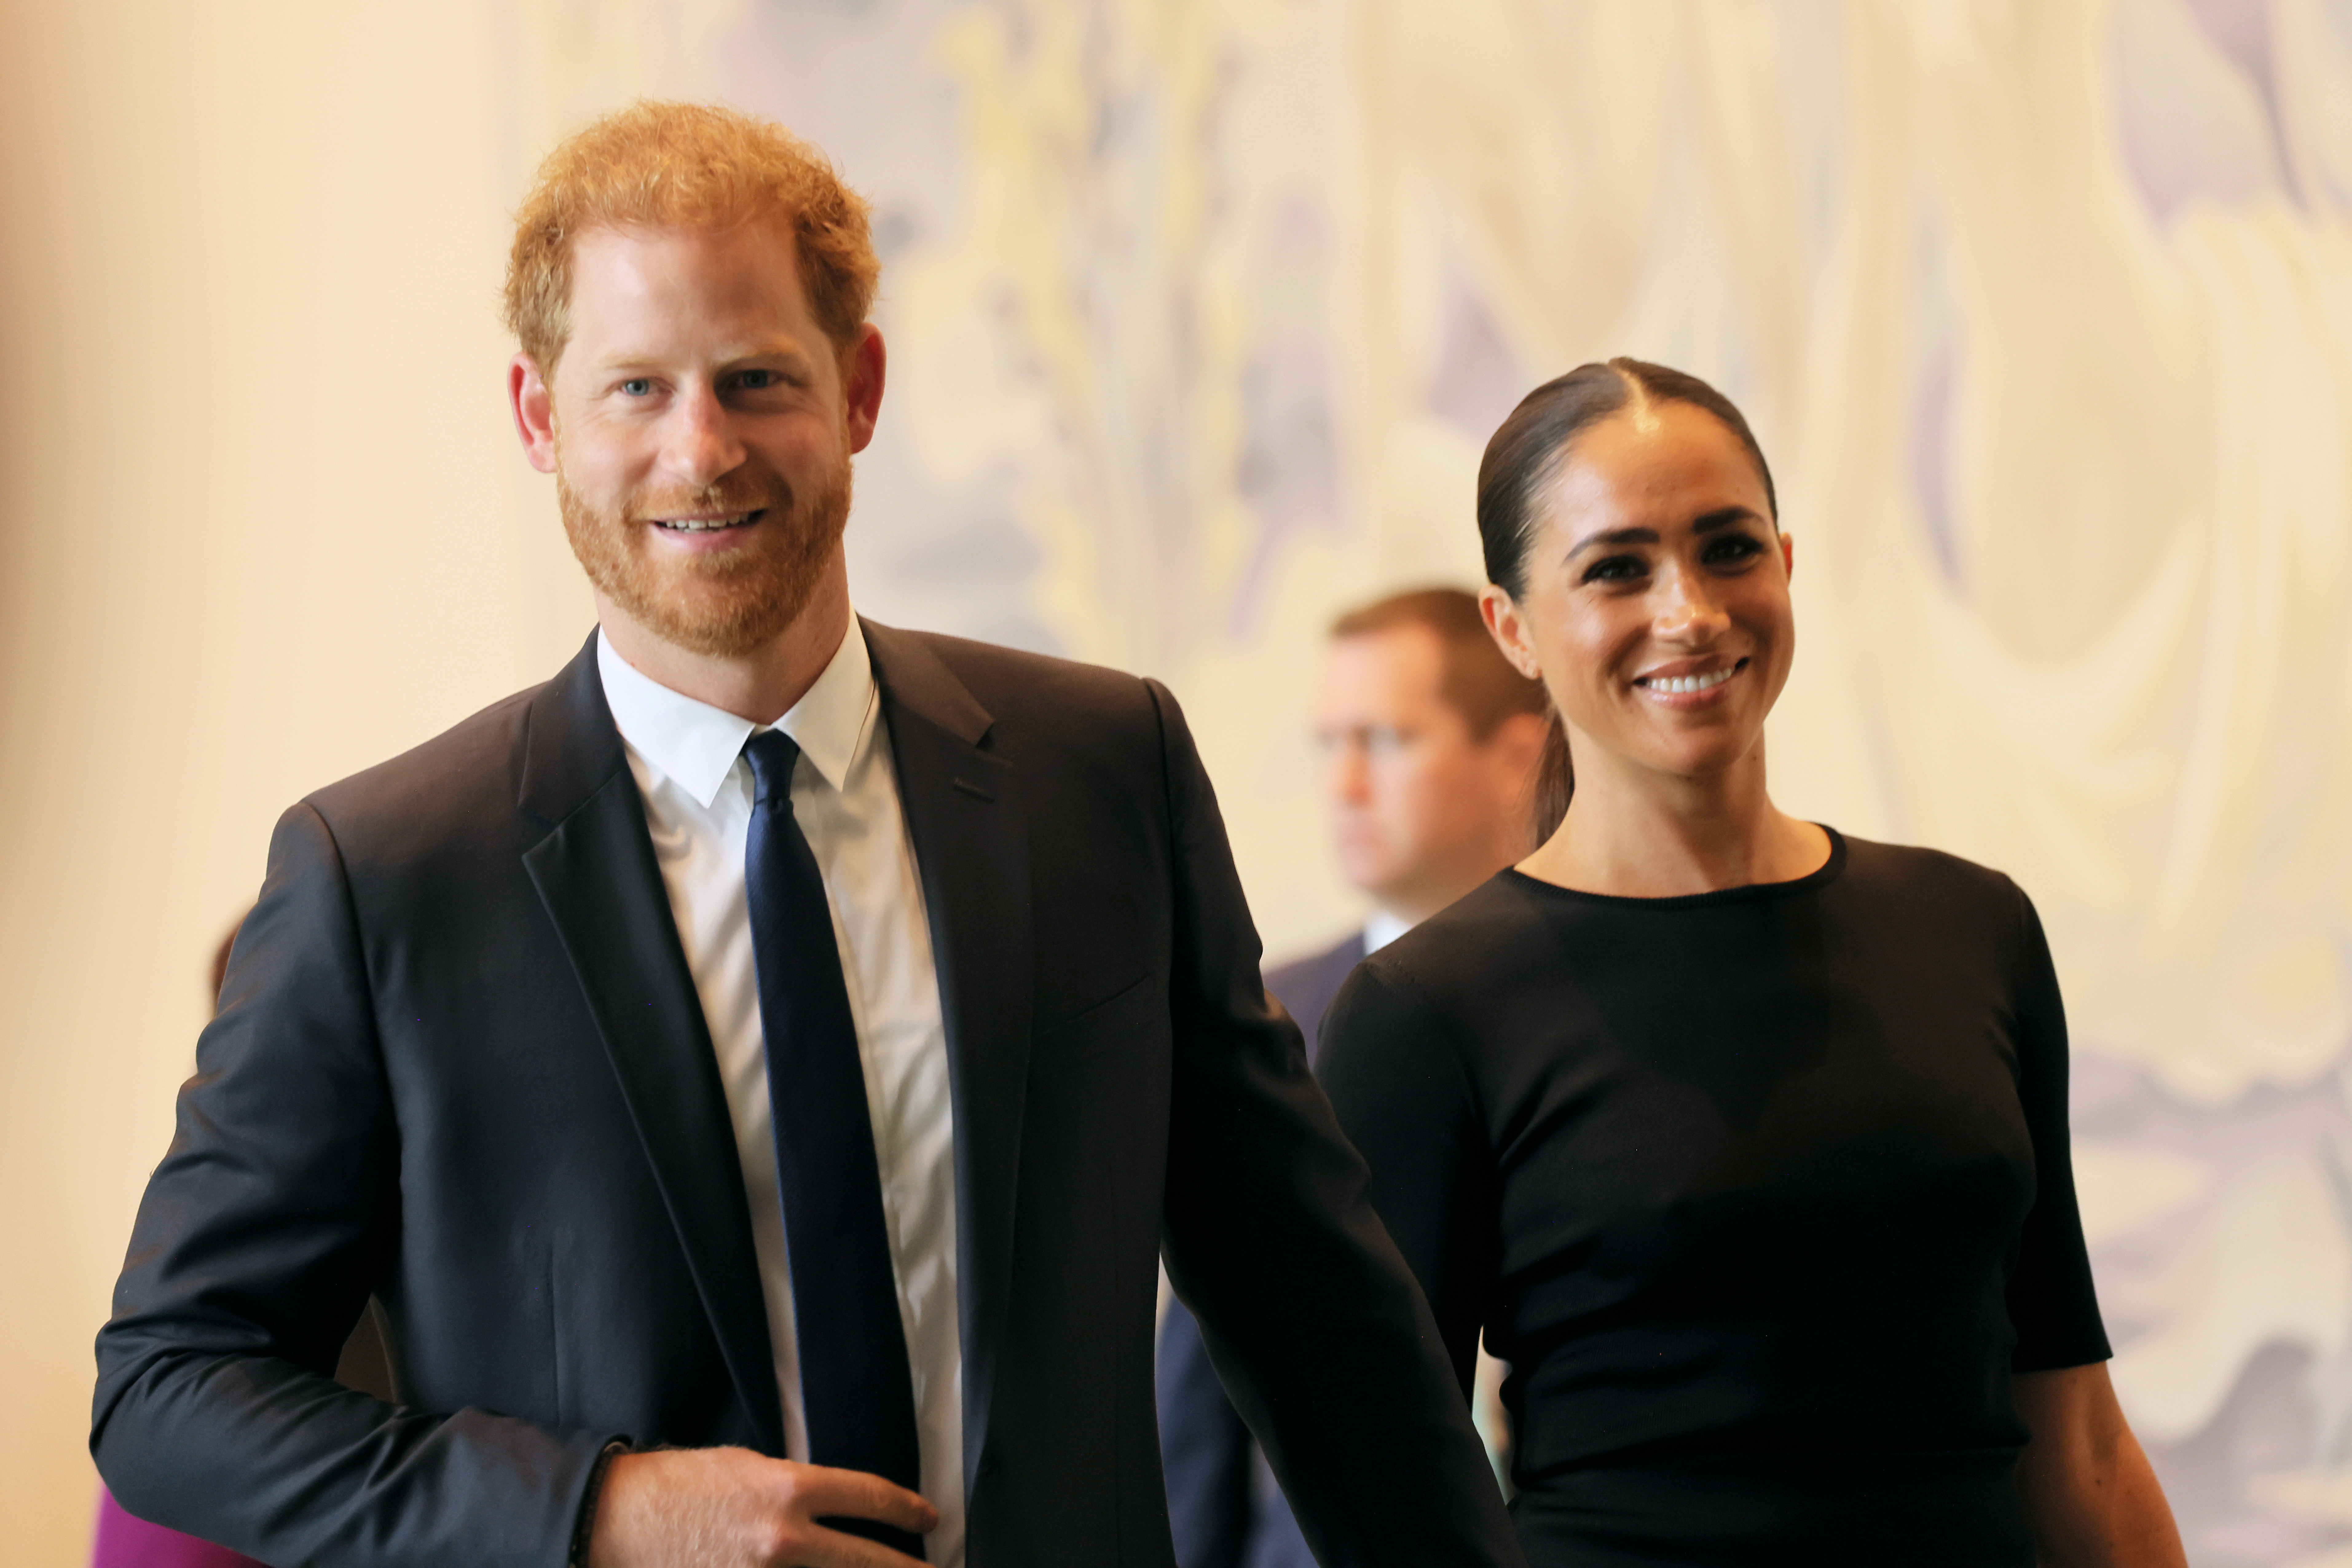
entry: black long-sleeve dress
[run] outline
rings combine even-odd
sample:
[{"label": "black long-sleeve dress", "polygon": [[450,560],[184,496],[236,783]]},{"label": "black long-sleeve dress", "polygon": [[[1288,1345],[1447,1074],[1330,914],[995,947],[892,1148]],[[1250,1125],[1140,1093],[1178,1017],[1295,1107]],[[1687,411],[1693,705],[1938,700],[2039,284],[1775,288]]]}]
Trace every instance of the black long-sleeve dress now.
[{"label": "black long-sleeve dress", "polygon": [[1832,835],[1830,859],[1808,878],[1678,899],[1629,899],[1575,892],[1509,870],[1365,962],[1324,1022],[1321,1076],[1348,1132],[1372,1166],[1374,1203],[1426,1290],[1466,1392],[1479,1331],[1510,1366],[1517,1525],[1532,1565],[1849,1563],[2032,1568],[2032,1556],[2012,1471],[2026,1435],[2011,1405],[2010,1374],[2107,1358],[2074,1197],[2067,1134],[2065,1030],[2056,979],[2032,905],[2005,876],[1933,852]]}]

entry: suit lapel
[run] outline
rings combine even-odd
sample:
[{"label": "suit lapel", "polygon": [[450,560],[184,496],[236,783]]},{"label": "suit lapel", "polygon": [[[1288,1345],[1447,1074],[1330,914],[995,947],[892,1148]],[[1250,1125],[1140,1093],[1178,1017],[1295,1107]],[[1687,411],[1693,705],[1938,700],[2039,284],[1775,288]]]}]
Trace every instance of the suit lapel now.
[{"label": "suit lapel", "polygon": [[1012,1279],[1014,1211],[1032,1022],[1034,928],[1025,825],[1013,766],[982,747],[992,719],[919,637],[866,622],[864,626],[883,698],[901,797],[923,887],[940,985],[954,1101],[960,1319],[964,1375],[964,1462],[969,1492],[982,1458]]},{"label": "suit lapel", "polygon": [[782,1412],[732,1126],[705,1019],[678,939],[635,784],[604,696],[592,637],[586,648],[531,701],[520,806],[551,830],[522,858],[590,1008],[731,1376],[766,1452],[783,1453]]}]

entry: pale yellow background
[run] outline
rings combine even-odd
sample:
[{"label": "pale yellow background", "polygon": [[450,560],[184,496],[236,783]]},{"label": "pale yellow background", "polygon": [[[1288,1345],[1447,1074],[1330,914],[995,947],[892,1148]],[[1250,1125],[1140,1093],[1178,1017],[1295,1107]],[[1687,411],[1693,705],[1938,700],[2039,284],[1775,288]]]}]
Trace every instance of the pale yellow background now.
[{"label": "pale yellow background", "polygon": [[497,80],[497,21],[481,5],[94,4],[0,7],[0,1559],[64,1568],[85,1550],[96,1481],[85,1448],[92,1356],[140,1187],[170,1136],[172,1087],[189,1071],[210,950],[257,887],[269,825],[303,791],[398,751],[554,668],[590,624],[577,574],[520,468],[500,403],[505,343],[491,309],[522,159]]}]

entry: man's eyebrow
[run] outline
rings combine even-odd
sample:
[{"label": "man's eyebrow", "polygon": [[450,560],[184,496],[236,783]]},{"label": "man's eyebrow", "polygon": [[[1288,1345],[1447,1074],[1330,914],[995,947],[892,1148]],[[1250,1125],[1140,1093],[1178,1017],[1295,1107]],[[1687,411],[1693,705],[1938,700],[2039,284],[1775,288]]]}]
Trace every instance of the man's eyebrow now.
[{"label": "man's eyebrow", "polygon": [[759,359],[780,359],[811,361],[814,358],[808,345],[789,336],[742,344],[720,357],[719,363],[730,366]]},{"label": "man's eyebrow", "polygon": [[[751,342],[729,348],[715,362],[721,369],[730,369],[759,360],[793,361],[814,363],[814,356],[808,346],[788,336],[770,340]],[[605,373],[630,370],[649,370],[660,367],[662,355],[622,349],[606,353],[592,362],[595,368]]]}]

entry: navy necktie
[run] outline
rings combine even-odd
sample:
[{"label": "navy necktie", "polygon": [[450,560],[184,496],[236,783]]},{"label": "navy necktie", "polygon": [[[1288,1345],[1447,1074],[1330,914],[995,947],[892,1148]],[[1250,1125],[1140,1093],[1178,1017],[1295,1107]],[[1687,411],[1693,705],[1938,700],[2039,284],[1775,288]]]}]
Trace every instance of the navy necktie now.
[{"label": "navy necktie", "polygon": [[[800,748],[787,734],[773,730],[751,737],[743,750],[755,781],[745,873],[797,1333],[798,1362],[813,1463],[876,1474],[911,1490],[919,1487],[919,1457],[909,1364],[895,1283],[859,1048],[821,871],[793,812],[791,784]],[[871,1521],[828,1519],[826,1526],[874,1540],[920,1559],[920,1539]]]}]

